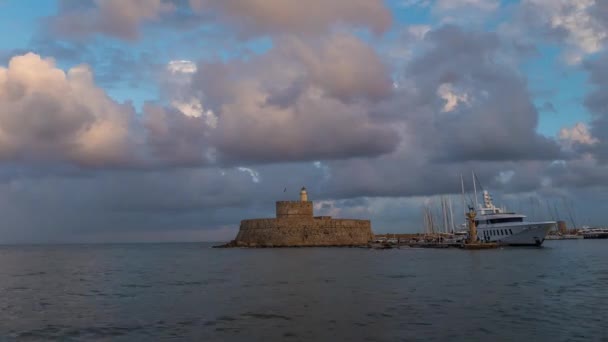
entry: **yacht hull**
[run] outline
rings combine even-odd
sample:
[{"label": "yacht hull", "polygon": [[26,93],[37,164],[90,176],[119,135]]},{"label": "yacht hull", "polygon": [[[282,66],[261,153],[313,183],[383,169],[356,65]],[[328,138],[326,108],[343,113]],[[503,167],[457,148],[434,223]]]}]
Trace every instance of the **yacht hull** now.
[{"label": "yacht hull", "polygon": [[556,227],[556,222],[525,222],[518,224],[513,224],[501,226],[495,225],[478,228],[478,236],[480,240],[498,243],[502,245],[513,246],[541,246],[550,230],[557,228]]}]

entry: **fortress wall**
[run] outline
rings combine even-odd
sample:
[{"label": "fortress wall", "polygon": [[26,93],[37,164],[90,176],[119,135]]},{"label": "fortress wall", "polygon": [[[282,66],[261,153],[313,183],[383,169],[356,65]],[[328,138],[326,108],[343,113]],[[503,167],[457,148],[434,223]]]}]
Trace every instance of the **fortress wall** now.
[{"label": "fortress wall", "polygon": [[276,218],[313,218],[313,202],[309,201],[304,202],[300,201],[277,201],[276,204]]},{"label": "fortress wall", "polygon": [[280,218],[278,219],[263,219],[245,220],[241,222],[240,230],[235,241],[237,246],[258,247],[292,247],[315,246],[349,246],[364,245],[374,238],[371,229],[371,224],[369,220],[338,219],[315,219],[311,218],[305,219]]}]

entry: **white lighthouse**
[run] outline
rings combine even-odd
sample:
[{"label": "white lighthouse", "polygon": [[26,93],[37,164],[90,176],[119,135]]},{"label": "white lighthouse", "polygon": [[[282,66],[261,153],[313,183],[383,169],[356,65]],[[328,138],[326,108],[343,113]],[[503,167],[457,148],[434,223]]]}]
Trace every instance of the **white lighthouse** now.
[{"label": "white lighthouse", "polygon": [[300,201],[305,202],[307,202],[308,201],[307,192],[305,187],[302,187],[300,193]]}]

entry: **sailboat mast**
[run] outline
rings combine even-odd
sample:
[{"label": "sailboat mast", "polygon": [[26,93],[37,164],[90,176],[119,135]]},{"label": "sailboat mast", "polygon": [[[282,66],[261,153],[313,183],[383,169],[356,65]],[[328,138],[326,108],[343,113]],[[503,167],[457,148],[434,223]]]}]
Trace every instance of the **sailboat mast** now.
[{"label": "sailboat mast", "polygon": [[450,229],[448,226],[448,204],[446,199],[444,198],[446,197],[441,197],[441,205],[443,208],[443,230],[447,233]]},{"label": "sailboat mast", "polygon": [[449,207],[450,227],[452,232],[454,232],[455,231],[453,215],[452,203],[451,196],[449,199]]},{"label": "sailboat mast", "polygon": [[462,201],[463,211],[465,221],[466,223],[466,218],[467,210],[465,196],[464,181],[462,173],[460,176],[461,180]]},{"label": "sailboat mast", "polygon": [[472,171],[473,184],[474,188],[475,203],[476,211],[478,207],[479,209],[479,205],[477,193],[475,175],[474,171]]}]

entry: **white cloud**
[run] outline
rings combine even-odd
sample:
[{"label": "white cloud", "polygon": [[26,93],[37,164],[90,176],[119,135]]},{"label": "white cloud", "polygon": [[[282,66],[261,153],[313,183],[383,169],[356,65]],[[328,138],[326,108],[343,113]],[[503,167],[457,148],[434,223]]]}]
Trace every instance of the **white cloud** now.
[{"label": "white cloud", "polygon": [[541,22],[557,35],[564,35],[563,39],[569,45],[569,49],[565,53],[566,62],[570,64],[579,64],[585,56],[602,50],[605,46],[605,42],[608,37],[608,33],[607,28],[594,17],[592,12],[596,5],[596,0],[526,0],[523,2],[524,10],[529,11],[530,7],[536,10],[533,20]]},{"label": "white cloud", "polygon": [[66,72],[56,67],[53,59],[44,59],[32,52],[21,56],[12,57],[7,68],[0,67],[0,159],[25,160],[29,159],[36,160],[56,159],[88,165],[106,165],[123,162],[128,159],[130,122],[133,118],[133,110],[131,106],[118,104],[108,97],[106,93],[95,85],[92,72],[87,65],[75,66]]},{"label": "white cloud", "polygon": [[446,102],[442,110],[444,112],[452,112],[462,103],[466,104],[469,103],[469,98],[468,94],[459,92],[455,90],[452,84],[448,83],[444,83],[440,85],[437,91],[439,97],[446,101]]},{"label": "white cloud", "polygon": [[171,105],[185,115],[191,117],[198,118],[203,117],[207,126],[213,129],[217,127],[218,118],[212,110],[205,109],[203,105],[199,99],[195,97],[182,94],[181,88],[189,85],[192,79],[192,75],[196,73],[198,69],[195,62],[188,60],[172,60],[166,66],[168,72],[167,81],[170,89],[169,93],[171,98],[170,101]]},{"label": "white cloud", "polygon": [[429,25],[412,25],[407,28],[407,31],[410,37],[417,39],[415,40],[420,40],[424,39],[425,35],[433,28]]},{"label": "white cloud", "polygon": [[497,179],[500,183],[505,184],[509,183],[512,180],[515,173],[513,170],[510,170],[506,171],[502,171],[498,173]]},{"label": "white cloud", "polygon": [[196,98],[191,98],[187,101],[183,101],[175,100],[171,102],[171,105],[182,113],[187,116],[196,118],[203,117],[207,126],[211,128],[217,128],[218,118],[213,111],[209,110],[205,110],[201,102]]},{"label": "white cloud", "polygon": [[600,141],[598,139],[592,136],[587,126],[583,123],[578,122],[574,127],[568,128],[562,128],[559,133],[559,138],[563,145],[567,147],[571,147],[576,144],[585,145],[591,146],[596,144]]},{"label": "white cloud", "polygon": [[248,173],[251,176],[253,183],[259,183],[260,181],[259,173],[256,171],[250,168],[242,167],[238,167],[238,170],[242,172]]},{"label": "white cloud", "polygon": [[192,74],[196,72],[197,71],[197,67],[195,63],[191,61],[187,60],[173,60],[169,62],[166,69],[172,73],[177,73]]}]

